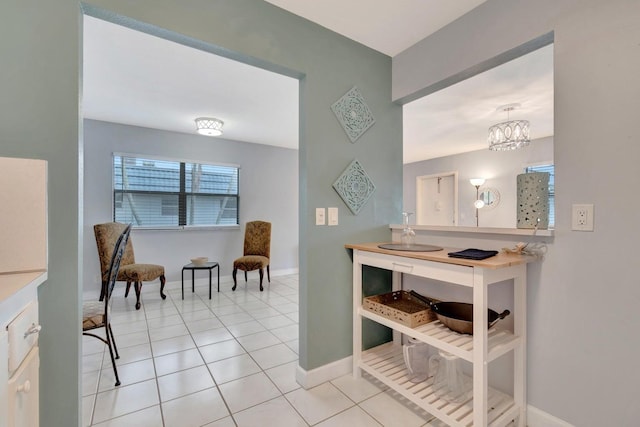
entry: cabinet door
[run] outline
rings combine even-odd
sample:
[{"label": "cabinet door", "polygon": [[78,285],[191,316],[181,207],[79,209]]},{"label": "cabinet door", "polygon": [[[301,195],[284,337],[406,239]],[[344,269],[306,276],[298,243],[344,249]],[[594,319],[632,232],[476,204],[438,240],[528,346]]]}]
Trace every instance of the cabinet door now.
[{"label": "cabinet door", "polygon": [[9,427],[37,427],[39,423],[39,362],[38,347],[34,347],[30,352],[20,367],[9,380],[8,385],[8,397]]}]

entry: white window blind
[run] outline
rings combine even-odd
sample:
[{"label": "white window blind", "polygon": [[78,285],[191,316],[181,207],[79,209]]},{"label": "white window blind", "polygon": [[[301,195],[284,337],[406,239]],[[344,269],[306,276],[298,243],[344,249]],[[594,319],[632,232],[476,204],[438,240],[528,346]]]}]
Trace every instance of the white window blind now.
[{"label": "white window blind", "polygon": [[537,166],[532,166],[525,168],[525,173],[536,172],[547,172],[550,174],[549,183],[549,228],[553,228],[555,224],[555,200],[554,177],[555,173],[554,169],[554,165],[541,165]]},{"label": "white window blind", "polygon": [[238,225],[239,187],[239,168],[231,166],[168,160],[147,159],[133,156],[113,155],[113,217],[116,222],[131,223],[136,227],[232,225]]}]

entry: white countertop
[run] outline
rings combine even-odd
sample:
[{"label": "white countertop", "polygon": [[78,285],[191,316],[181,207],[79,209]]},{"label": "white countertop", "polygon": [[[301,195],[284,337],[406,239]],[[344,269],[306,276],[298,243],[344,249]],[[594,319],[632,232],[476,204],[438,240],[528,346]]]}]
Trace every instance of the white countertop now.
[{"label": "white countertop", "polygon": [[4,327],[12,318],[7,318],[20,312],[29,302],[37,299],[37,287],[47,280],[47,271],[42,271],[7,273],[0,274],[0,326]]}]

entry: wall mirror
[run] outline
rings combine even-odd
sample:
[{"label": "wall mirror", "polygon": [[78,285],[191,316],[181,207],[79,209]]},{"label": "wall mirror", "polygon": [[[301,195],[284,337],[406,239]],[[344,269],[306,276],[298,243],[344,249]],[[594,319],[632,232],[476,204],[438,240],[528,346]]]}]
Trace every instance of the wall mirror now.
[{"label": "wall mirror", "polygon": [[498,190],[494,188],[486,187],[480,189],[479,198],[483,203],[482,210],[492,209],[496,208],[500,202],[500,194]]},{"label": "wall mirror", "polygon": [[[516,228],[516,176],[524,172],[526,167],[538,164],[553,164],[553,43],[540,48],[489,70],[403,105],[403,183],[404,211],[415,212],[422,206],[432,206],[431,195],[419,192],[418,177],[436,176],[453,171],[457,174],[458,193],[457,217],[449,224],[463,226],[476,226],[475,211],[476,189],[469,184],[469,178],[483,177],[486,181],[483,190],[486,206],[480,221],[481,227]],[[510,120],[529,120],[531,144],[522,148],[506,151],[490,151],[487,140],[489,127]],[[441,225],[436,219],[423,215],[416,215],[416,225]],[[503,111],[506,104],[520,104],[515,110]]]}]

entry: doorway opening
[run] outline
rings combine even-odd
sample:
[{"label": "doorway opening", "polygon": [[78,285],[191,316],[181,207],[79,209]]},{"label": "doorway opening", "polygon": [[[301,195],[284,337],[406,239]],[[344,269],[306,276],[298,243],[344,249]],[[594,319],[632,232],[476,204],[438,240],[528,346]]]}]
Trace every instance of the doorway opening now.
[{"label": "doorway opening", "polygon": [[453,226],[457,225],[458,197],[458,172],[447,172],[439,174],[418,176],[416,179],[416,224],[442,226]]}]

